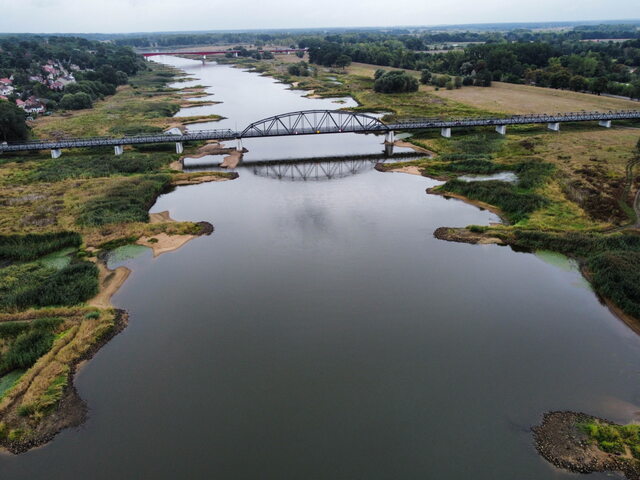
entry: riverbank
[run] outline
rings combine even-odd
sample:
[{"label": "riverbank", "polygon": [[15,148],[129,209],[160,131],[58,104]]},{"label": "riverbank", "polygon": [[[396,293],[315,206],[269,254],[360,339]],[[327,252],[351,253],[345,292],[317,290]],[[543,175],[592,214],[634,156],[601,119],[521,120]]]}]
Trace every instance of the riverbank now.
[{"label": "riverbank", "polygon": [[[0,199],[0,242],[11,242],[15,235],[26,243],[18,248],[30,253],[27,233],[46,246],[46,235],[60,234],[71,239],[70,247],[58,254],[54,263],[47,263],[42,254],[32,254],[27,265],[12,268],[33,269],[52,278],[65,274],[77,276],[57,282],[44,280],[53,291],[44,303],[36,297],[18,310],[14,308],[0,314],[0,325],[6,324],[9,332],[0,337],[0,354],[5,355],[8,349],[21,347],[12,334],[12,328],[35,330],[44,321],[51,325],[38,354],[30,353],[31,362],[0,395],[0,445],[13,453],[21,453],[50,441],[62,429],[79,425],[86,419],[87,408],[74,389],[73,378],[78,365],[89,358],[126,326],[126,312],[113,309],[111,298],[125,283],[131,272],[125,266],[110,271],[103,260],[105,253],[118,246],[134,243],[151,247],[155,256],[177,250],[195,238],[213,233],[213,226],[207,222],[178,222],[167,214],[147,214],[159,196],[172,188],[235,179],[238,173],[210,172],[185,173],[170,168],[180,157],[159,147],[126,149],[124,157],[114,157],[112,153],[69,151],[59,162],[44,155],[6,156],[0,163],[0,183],[4,191]],[[71,136],[100,133],[110,134],[127,132],[131,128],[153,131],[173,126],[183,129],[188,123],[221,119],[216,115],[175,118],[181,96],[198,94],[193,89],[165,89],[165,84],[176,79],[177,71],[156,65],[151,70],[131,79],[131,86],[119,88],[115,95],[97,103],[94,109],[44,118],[35,125],[36,134],[43,137],[62,128]],[[86,306],[49,307],[67,302],[66,295],[55,290],[71,289],[78,291],[75,302]],[[3,259],[0,277],[13,261]],[[40,279],[26,276],[22,288]],[[184,153],[188,156],[195,148],[187,144]]]}]

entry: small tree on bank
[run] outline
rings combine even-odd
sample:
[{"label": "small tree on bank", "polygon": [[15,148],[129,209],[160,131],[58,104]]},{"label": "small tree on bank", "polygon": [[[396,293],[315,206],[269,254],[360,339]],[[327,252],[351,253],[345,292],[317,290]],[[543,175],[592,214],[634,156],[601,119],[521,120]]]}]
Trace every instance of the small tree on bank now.
[{"label": "small tree on bank", "polygon": [[29,128],[26,123],[25,112],[9,101],[0,100],[0,142],[23,141],[27,139],[29,135]]},{"label": "small tree on bank", "polygon": [[397,93],[414,92],[418,90],[419,85],[417,79],[403,71],[389,71],[382,74],[374,81],[374,91],[381,93]]}]

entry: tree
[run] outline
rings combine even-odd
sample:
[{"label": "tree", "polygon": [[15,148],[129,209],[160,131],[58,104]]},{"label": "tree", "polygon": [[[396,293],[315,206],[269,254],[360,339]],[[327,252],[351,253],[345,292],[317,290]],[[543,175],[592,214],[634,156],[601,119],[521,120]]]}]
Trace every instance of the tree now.
[{"label": "tree", "polygon": [[432,75],[431,71],[428,69],[423,69],[421,73],[420,83],[427,85],[431,81]]},{"label": "tree", "polygon": [[378,77],[374,84],[374,91],[381,93],[393,93],[414,92],[418,90],[419,85],[417,79],[403,71],[390,71],[385,73]]},{"label": "tree", "polygon": [[336,66],[343,69],[350,65],[352,62],[352,58],[347,55],[341,55],[337,57],[335,64]]},{"label": "tree", "polygon": [[462,77],[458,76],[457,75],[454,79],[454,85],[456,89],[457,89],[461,88],[463,84],[463,80]]},{"label": "tree", "polygon": [[580,75],[576,75],[572,77],[571,78],[569,84],[570,89],[577,92],[579,91],[583,91],[587,89],[588,85],[586,78]]},{"label": "tree", "polygon": [[382,69],[377,69],[374,74],[374,79],[377,80],[383,75],[386,73],[386,70]]},{"label": "tree", "polygon": [[486,87],[490,87],[492,83],[492,77],[493,77],[491,72],[485,69],[478,73],[476,77],[476,85],[479,86]]},{"label": "tree", "polygon": [[591,80],[589,85],[589,89],[594,93],[598,95],[605,91],[607,87],[608,81],[605,77],[598,77]]},{"label": "tree", "polygon": [[92,101],[90,95],[84,92],[80,92],[72,94],[65,94],[62,98],[60,102],[60,108],[70,110],[76,110],[90,108],[92,107]]},{"label": "tree", "polygon": [[4,142],[17,141],[23,141],[27,139],[29,134],[29,128],[26,123],[25,112],[9,101],[0,100],[0,141]]}]

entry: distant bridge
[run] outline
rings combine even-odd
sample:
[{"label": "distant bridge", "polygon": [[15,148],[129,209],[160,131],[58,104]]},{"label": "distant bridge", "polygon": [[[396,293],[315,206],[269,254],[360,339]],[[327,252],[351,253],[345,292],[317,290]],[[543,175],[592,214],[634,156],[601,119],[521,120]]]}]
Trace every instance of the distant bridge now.
[{"label": "distant bridge", "polygon": [[369,133],[386,134],[386,142],[390,144],[394,142],[394,131],[403,131],[440,129],[442,137],[450,138],[453,128],[460,128],[494,126],[498,134],[505,135],[507,126],[512,125],[537,124],[546,124],[550,130],[559,131],[561,123],[596,121],[603,127],[610,128],[614,120],[640,119],[640,110],[613,111],[607,112],[581,112],[550,115],[542,114],[512,116],[501,118],[471,118],[451,120],[441,119],[419,119],[397,123],[386,124],[379,119],[368,114],[343,110],[309,110],[282,114],[266,118],[251,124],[241,131],[225,130],[206,130],[175,134],[168,133],[139,135],[118,137],[97,137],[39,140],[21,143],[0,143],[0,152],[12,152],[50,150],[53,158],[58,158],[63,148],[85,148],[113,146],[116,155],[123,154],[123,146],[144,144],[175,143],[177,153],[183,153],[183,142],[194,141],[217,140],[225,141],[238,140],[237,150],[242,150],[242,139],[247,138],[346,133]]},{"label": "distant bridge", "polygon": [[[216,55],[223,55],[230,54],[237,57],[241,50],[233,49],[226,50],[204,50],[192,51],[146,52],[141,52],[140,55],[147,57],[170,55],[191,55],[204,57]],[[258,52],[268,52],[274,54],[288,54],[302,52],[307,52],[308,49],[285,48],[283,49],[268,49],[258,50]]]}]

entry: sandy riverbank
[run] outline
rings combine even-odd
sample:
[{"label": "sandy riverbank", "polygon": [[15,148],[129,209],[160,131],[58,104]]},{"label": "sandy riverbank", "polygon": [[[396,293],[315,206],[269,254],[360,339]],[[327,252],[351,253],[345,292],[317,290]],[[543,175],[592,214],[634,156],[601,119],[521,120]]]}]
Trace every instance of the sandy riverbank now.
[{"label": "sandy riverbank", "polygon": [[114,270],[110,270],[103,261],[97,261],[97,265],[99,270],[99,293],[93,298],[87,302],[88,305],[100,308],[112,308],[111,299],[112,297],[124,283],[132,272],[127,268],[123,266],[119,267]]}]

